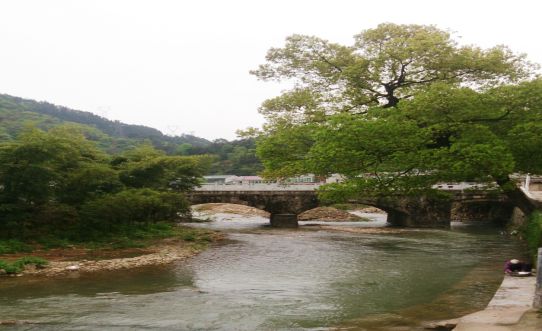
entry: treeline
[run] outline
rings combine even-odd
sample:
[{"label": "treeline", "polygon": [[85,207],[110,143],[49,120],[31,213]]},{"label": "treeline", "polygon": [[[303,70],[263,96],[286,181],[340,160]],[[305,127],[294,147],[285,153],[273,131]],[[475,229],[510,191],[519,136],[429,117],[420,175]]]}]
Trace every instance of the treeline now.
[{"label": "treeline", "polygon": [[255,143],[253,139],[245,139],[230,141],[219,139],[212,142],[203,138],[191,135],[171,136],[164,135],[158,130],[146,126],[126,124],[118,121],[112,121],[88,112],[74,110],[45,102],[41,102],[0,94],[0,142],[12,141],[25,129],[35,127],[46,131],[62,124],[68,124],[81,131],[87,139],[95,142],[100,150],[113,155],[121,154],[145,142],[149,142],[153,146],[169,155],[201,155],[208,154],[216,155],[207,174],[223,174],[246,175],[255,174],[262,170],[262,165],[255,152]]},{"label": "treeline", "polygon": [[211,161],[208,156],[170,156],[148,144],[139,145],[116,156],[110,156],[99,149],[95,143],[86,139],[80,130],[71,126],[58,126],[46,132],[38,129],[26,129],[16,139],[0,143],[0,239],[17,239],[25,241],[46,237],[59,238],[75,241],[89,241],[126,232],[137,226],[162,222],[173,222],[189,212],[189,204],[182,193],[193,188],[207,171]]},{"label": "treeline", "polygon": [[263,169],[263,165],[256,155],[256,144],[255,139],[250,138],[232,141],[228,141],[223,139],[219,139],[206,146],[194,146],[187,144],[180,145],[177,151],[179,155],[213,155],[214,159],[209,170],[209,174],[229,174],[241,176],[246,175],[252,175],[260,173]]},{"label": "treeline", "polygon": [[[139,141],[146,140],[151,141],[154,146],[167,152],[173,154],[176,148],[180,144],[187,143],[196,146],[204,146],[210,144],[209,140],[191,135],[172,136],[168,136],[156,129],[141,125],[134,125],[123,123],[119,121],[112,121],[89,112],[75,110],[45,102],[41,102],[0,94],[0,118],[5,126],[10,118],[14,124],[19,124],[30,121],[33,124],[43,129],[47,129],[53,125],[66,122],[72,122],[90,126],[113,138]],[[118,148],[112,152],[119,151]]]}]

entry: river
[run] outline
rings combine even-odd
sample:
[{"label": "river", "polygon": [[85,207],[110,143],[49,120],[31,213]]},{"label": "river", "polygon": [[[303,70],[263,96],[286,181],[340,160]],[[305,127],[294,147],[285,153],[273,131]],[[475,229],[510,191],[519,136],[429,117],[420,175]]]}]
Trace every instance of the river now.
[{"label": "river", "polygon": [[[521,256],[521,244],[502,236],[499,229],[489,226],[456,226],[449,230],[411,230],[398,232],[366,233],[344,232],[312,226],[302,227],[298,230],[272,229],[264,226],[268,221],[256,218],[225,219],[198,225],[227,231],[229,239],[186,261],[165,266],[83,275],[74,274],[64,278],[38,279],[26,277],[0,279],[0,319],[29,320],[38,323],[3,327],[7,330],[280,330],[327,330],[333,326],[353,330],[416,330],[423,321],[452,318],[485,307],[502,280],[502,264],[507,258]],[[385,223],[377,214],[372,222],[343,224],[338,227],[379,227]]]}]

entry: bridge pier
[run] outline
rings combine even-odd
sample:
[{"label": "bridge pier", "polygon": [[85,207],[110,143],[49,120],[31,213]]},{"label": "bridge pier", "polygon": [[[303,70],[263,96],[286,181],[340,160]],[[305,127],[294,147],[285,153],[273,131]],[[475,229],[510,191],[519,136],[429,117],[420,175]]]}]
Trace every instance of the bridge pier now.
[{"label": "bridge pier", "polygon": [[429,198],[424,196],[415,196],[411,197],[398,198],[394,201],[387,201],[387,203],[381,205],[392,205],[395,203],[395,208],[387,208],[383,209],[388,213],[388,221],[392,226],[418,228],[449,228],[450,224],[451,202],[447,200]]},{"label": "bridge pier", "polygon": [[297,215],[295,214],[273,214],[273,212],[270,216],[270,223],[272,227],[283,228],[296,228],[300,225],[298,225]]},{"label": "bridge pier", "polygon": [[[380,197],[362,197],[348,202],[359,203],[375,206],[388,212],[388,221],[391,225],[401,227],[436,228],[449,228],[452,217],[452,203],[455,203],[454,218],[471,219],[475,216],[480,219],[502,218],[509,215],[508,205],[502,203],[507,201],[503,196],[492,191],[488,192],[451,192],[450,197],[443,197],[432,195],[392,195]],[[297,215],[302,212],[318,206],[317,192],[313,190],[246,190],[242,191],[232,190],[227,190],[228,186],[224,185],[224,190],[211,191],[203,190],[191,192],[186,196],[193,204],[208,203],[231,203],[252,206],[266,211],[271,214],[270,221],[272,227],[294,228],[298,227]]]},{"label": "bridge pier", "polygon": [[495,223],[504,225],[509,222],[513,215],[514,207],[511,203],[504,201],[500,203],[496,203],[493,201],[473,201],[468,203],[459,202],[455,202],[452,204],[451,215],[451,220],[456,221],[470,221],[468,222],[477,221],[491,221]]}]

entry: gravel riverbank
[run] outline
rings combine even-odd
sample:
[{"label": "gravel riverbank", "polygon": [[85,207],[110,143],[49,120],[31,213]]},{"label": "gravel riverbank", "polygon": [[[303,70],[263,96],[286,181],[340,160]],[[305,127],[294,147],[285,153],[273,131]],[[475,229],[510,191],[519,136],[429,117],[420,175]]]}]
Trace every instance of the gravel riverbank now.
[{"label": "gravel riverbank", "polygon": [[[4,275],[5,277],[29,275],[42,276],[56,276],[79,272],[83,273],[101,271],[110,271],[142,267],[152,265],[161,265],[188,258],[200,252],[210,243],[222,240],[224,236],[217,232],[209,232],[207,241],[203,243],[195,241],[187,241],[177,237],[161,239],[144,248],[102,249],[95,250],[76,247],[37,251],[23,255],[30,255],[45,258],[50,263],[43,267],[37,267],[31,264],[26,266],[21,273],[14,275]],[[2,256],[0,258],[8,261],[17,259],[24,254],[11,254]]]}]

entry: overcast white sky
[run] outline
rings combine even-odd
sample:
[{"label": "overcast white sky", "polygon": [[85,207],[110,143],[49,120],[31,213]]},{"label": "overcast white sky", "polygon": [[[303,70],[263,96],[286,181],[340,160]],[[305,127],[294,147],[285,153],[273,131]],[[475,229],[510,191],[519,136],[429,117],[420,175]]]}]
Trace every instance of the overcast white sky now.
[{"label": "overcast white sky", "polygon": [[333,41],[350,45],[354,34],[383,22],[429,24],[454,31],[461,42],[477,44],[485,48],[504,43],[517,52],[527,53],[531,61],[542,63],[542,1],[458,0],[449,1],[381,0],[280,0],[252,1],[230,0],[171,1],[101,0],[0,0],[0,92],[22,97],[46,101],[129,123],[146,125],[157,128],[168,134],[190,133],[210,139],[222,138],[235,139],[235,130],[260,125],[264,121],[256,111],[263,100],[278,94],[282,88],[278,84],[260,82],[247,72],[263,62],[268,48],[282,46],[285,37],[294,33],[314,35]]}]

